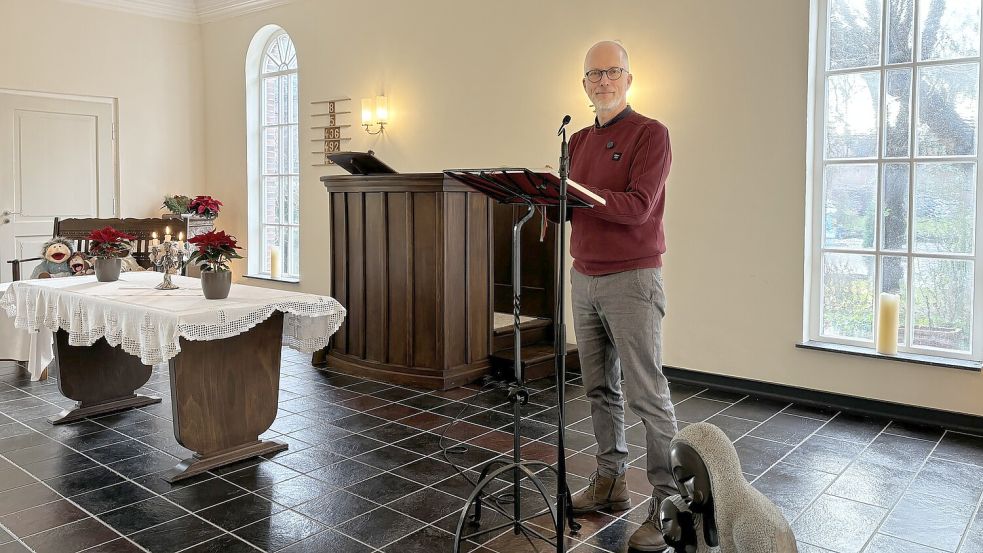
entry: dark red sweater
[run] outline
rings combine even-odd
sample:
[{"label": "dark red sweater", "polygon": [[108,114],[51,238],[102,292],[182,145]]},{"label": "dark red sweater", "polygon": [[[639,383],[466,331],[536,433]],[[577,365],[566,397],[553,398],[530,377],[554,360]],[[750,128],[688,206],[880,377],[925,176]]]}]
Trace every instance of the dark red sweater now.
[{"label": "dark red sweater", "polygon": [[662,266],[661,256],[666,250],[663,222],[665,199],[665,184],[671,164],[671,152],[668,131],[664,124],[627,109],[604,127],[592,126],[579,131],[570,138],[571,179],[590,188],[606,200],[606,205],[587,209],[573,209],[571,249],[575,269],[584,274],[597,276],[641,268],[656,268]]}]

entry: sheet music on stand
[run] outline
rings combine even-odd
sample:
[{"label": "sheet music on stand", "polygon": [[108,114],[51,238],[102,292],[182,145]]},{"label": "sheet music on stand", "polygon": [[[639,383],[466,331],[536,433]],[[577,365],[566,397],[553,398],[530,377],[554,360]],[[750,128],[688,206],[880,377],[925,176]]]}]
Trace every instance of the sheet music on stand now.
[{"label": "sheet music on stand", "polygon": [[[500,168],[444,170],[444,174],[477,190],[502,203],[513,204],[525,204],[530,201],[536,205],[554,206],[559,204],[560,179],[558,174],[550,169],[535,169],[502,167]],[[567,178],[568,192],[568,207],[592,207],[606,204],[604,199],[584,186]]]}]

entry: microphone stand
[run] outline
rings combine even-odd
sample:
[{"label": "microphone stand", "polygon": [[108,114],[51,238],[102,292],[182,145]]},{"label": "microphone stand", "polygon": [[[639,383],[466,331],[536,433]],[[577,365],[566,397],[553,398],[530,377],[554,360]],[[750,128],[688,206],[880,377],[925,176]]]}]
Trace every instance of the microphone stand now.
[{"label": "microphone stand", "polygon": [[565,267],[566,239],[565,224],[567,208],[567,182],[570,163],[567,137],[565,128],[572,118],[566,114],[558,132],[561,137],[561,152],[559,160],[560,187],[558,209],[556,251],[555,257],[557,274],[554,348],[558,406],[557,411],[558,432],[557,437],[557,486],[556,549],[557,553],[565,553],[564,534],[564,523],[568,521],[571,533],[575,534],[582,526],[573,519],[572,498],[566,482],[565,443],[565,367],[566,345],[565,305]]}]

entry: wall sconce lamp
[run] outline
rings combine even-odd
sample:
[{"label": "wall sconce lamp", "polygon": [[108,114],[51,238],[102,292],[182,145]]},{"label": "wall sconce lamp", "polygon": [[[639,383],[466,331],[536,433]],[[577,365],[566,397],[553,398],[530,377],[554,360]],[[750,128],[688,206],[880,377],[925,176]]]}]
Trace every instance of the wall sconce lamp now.
[{"label": "wall sconce lamp", "polygon": [[[362,125],[368,134],[373,135],[383,133],[385,126],[388,122],[388,98],[385,96],[377,96],[374,101],[374,106],[372,98],[363,98],[361,101]],[[373,125],[378,126],[378,130],[370,130]]]}]

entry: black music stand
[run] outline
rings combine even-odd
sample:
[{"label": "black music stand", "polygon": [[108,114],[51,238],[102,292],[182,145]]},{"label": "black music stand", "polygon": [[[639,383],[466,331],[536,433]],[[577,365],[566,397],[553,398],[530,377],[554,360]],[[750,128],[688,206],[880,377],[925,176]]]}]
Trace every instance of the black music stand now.
[{"label": "black music stand", "polygon": [[[444,175],[459,181],[501,203],[527,205],[527,213],[512,225],[512,260],[514,355],[514,382],[509,384],[508,397],[513,407],[513,429],[514,447],[511,463],[497,458],[484,465],[478,482],[461,513],[456,532],[453,553],[459,553],[461,541],[512,526],[515,534],[524,533],[552,543],[550,539],[524,523],[549,512],[556,528],[556,552],[564,552],[564,524],[568,523],[573,533],[581,526],[574,520],[566,480],[564,432],[566,334],[565,330],[564,291],[565,230],[563,224],[568,207],[591,208],[590,198],[576,190],[567,188],[567,168],[568,158],[564,136],[560,174],[521,168],[466,169],[444,171]],[[537,206],[558,210],[555,226],[558,236],[556,252],[557,286],[554,344],[558,407],[557,468],[542,461],[522,461],[520,437],[521,405],[526,404],[529,396],[521,366],[520,299],[520,236],[521,228],[532,216]],[[484,500],[485,488],[499,476],[512,470],[513,513],[508,513],[497,505]],[[524,477],[529,479],[546,501],[547,509],[523,517],[520,505],[520,482]],[[482,505],[508,518],[508,522],[492,528],[462,535],[472,504],[475,511],[469,522],[474,528],[480,525]],[[544,486],[533,471],[545,468],[557,474],[556,508]]]}]

